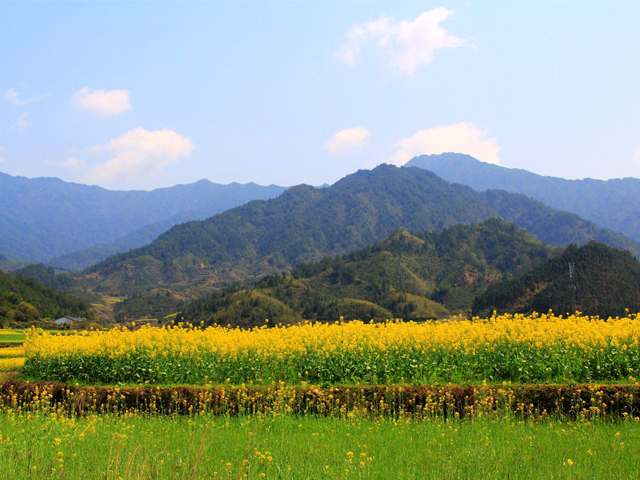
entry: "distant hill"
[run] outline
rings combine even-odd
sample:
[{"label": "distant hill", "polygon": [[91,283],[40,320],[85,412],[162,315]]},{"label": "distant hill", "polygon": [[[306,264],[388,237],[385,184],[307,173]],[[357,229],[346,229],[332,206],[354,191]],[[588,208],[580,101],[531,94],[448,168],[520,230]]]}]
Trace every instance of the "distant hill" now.
[{"label": "distant hill", "polygon": [[507,168],[479,161],[468,155],[453,153],[445,153],[438,155],[428,155],[417,157],[409,161],[405,166],[423,168],[434,172],[448,181],[467,185],[478,191],[497,189],[523,194],[556,209],[574,213],[602,227],[606,227],[624,234],[635,241],[640,241],[640,179],[634,178],[614,179],[605,181],[592,179],[570,180],[554,177],[542,176],[525,170]]},{"label": "distant hill", "polygon": [[63,316],[79,317],[96,321],[97,317],[84,301],[72,295],[47,286],[30,277],[5,273],[0,270],[0,326],[27,326],[40,323],[45,319],[53,319]]},{"label": "distant hill", "polygon": [[189,221],[205,219],[219,212],[211,211],[213,210],[205,211],[195,211],[183,212],[173,216],[168,219],[144,226],[128,234],[109,244],[96,246],[88,249],[75,252],[48,261],[47,264],[52,266],[59,270],[71,272],[78,272],[107,258],[115,254],[145,245],[150,243],[162,233],[168,230],[175,225]]},{"label": "distant hill", "polygon": [[342,315],[345,319],[380,320],[398,318],[421,320],[446,317],[454,313],[469,313],[475,296],[504,277],[526,272],[550,259],[562,250],[542,243],[513,224],[497,219],[492,219],[472,226],[459,225],[447,228],[443,231],[414,234],[399,230],[385,239],[365,248],[335,259],[327,258],[319,262],[301,264],[288,273],[263,278],[252,288],[226,290],[193,302],[180,314],[186,321],[236,325],[245,327],[263,325],[265,321],[288,323],[303,321],[337,321]]},{"label": "distant hill", "polygon": [[433,173],[417,168],[399,168],[388,165],[382,165],[372,170],[362,170],[346,177],[329,187],[318,189],[303,185],[291,188],[279,197],[266,201],[255,201],[204,220],[177,225],[147,246],[116,255],[90,268],[84,278],[88,287],[97,291],[133,294],[152,288],[170,287],[183,289],[195,285],[217,287],[287,270],[301,263],[318,261],[327,256],[341,255],[381,240],[399,228],[414,231],[440,230],[451,225],[476,223],[494,217],[501,217],[529,229],[539,240],[554,244],[583,243],[598,236],[606,236],[612,245],[633,248],[636,254],[640,246],[620,234],[603,230],[575,215],[558,212],[524,196],[498,192],[492,195],[480,194],[466,186],[450,184]]},{"label": "distant hill", "polygon": [[622,250],[628,250],[635,256],[640,256],[640,244],[620,233],[607,228],[602,228],[572,213],[556,210],[526,196],[522,194],[515,194],[499,190],[489,190],[479,194],[494,209],[501,218],[513,222],[538,238],[553,245],[566,246],[572,243],[581,245],[593,240],[609,245]]},{"label": "distant hill", "polygon": [[29,264],[30,262],[22,260],[10,260],[7,256],[0,252],[0,270],[6,271],[10,271],[21,268]]},{"label": "distant hill", "polygon": [[[112,253],[150,242],[158,234],[179,222],[210,216],[252,200],[272,198],[282,193],[286,188],[277,186],[264,187],[254,184],[241,184],[220,185],[204,180],[188,185],[182,185],[150,191],[111,191],[98,187],[66,182],[55,178],[41,178],[29,179],[0,173],[0,249],[9,259],[48,262],[56,258],[98,246],[109,245],[111,249],[102,253],[93,253],[84,257],[56,260],[56,268],[85,268],[92,261],[103,258]],[[118,243],[119,239],[135,232],[141,232],[136,237]],[[139,229],[154,224],[158,224],[147,232]]]},{"label": "distant hill", "polygon": [[589,315],[597,315],[604,317],[624,315],[626,307],[633,313],[640,312],[640,263],[628,253],[594,242],[590,242],[582,247],[569,246],[562,254],[529,272],[493,285],[475,300],[473,307],[473,314],[482,316],[490,315],[493,311],[515,313],[526,313],[534,311],[545,313],[550,309],[559,314],[573,313],[577,310]]}]

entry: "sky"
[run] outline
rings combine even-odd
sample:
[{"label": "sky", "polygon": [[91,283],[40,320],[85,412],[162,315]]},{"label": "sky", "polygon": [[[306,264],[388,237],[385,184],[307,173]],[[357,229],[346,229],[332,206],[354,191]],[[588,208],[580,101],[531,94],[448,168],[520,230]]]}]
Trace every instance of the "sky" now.
[{"label": "sky", "polygon": [[491,163],[564,178],[640,178],[640,1],[433,2],[299,1],[249,2],[0,2],[0,172],[29,177],[48,176],[120,190],[150,189],[207,179],[217,183],[246,182],[283,185],[332,183],[351,172],[386,162],[401,165],[416,155],[458,151]]}]

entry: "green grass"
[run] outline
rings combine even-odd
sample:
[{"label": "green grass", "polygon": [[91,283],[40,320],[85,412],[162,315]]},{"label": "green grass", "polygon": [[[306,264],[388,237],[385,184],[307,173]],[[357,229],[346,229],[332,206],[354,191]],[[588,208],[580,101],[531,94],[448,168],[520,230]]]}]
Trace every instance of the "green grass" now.
[{"label": "green grass", "polygon": [[[26,338],[26,333],[30,329],[0,329],[0,347],[9,346],[21,346],[25,342]],[[74,331],[54,330],[43,330],[52,335],[66,335],[75,333]]]},{"label": "green grass", "polygon": [[640,470],[640,424],[634,421],[618,422],[565,422],[550,419],[537,423],[519,422],[511,418],[445,422],[435,419],[419,422],[286,416],[266,417],[190,417],[94,416],[69,418],[53,415],[2,413],[0,417],[0,462],[5,480],[32,478],[174,479],[211,478],[287,479],[346,478],[414,479],[445,478],[519,479],[590,478],[638,478]]},{"label": "green grass", "polygon": [[20,330],[10,330],[0,329],[0,346],[19,346],[23,344],[26,339],[24,331]]}]

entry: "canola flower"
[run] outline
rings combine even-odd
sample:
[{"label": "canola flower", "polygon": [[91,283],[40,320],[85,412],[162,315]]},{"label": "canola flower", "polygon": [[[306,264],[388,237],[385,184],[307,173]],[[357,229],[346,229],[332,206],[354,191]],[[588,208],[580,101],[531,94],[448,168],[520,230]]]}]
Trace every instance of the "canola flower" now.
[{"label": "canola flower", "polygon": [[23,366],[25,359],[22,357],[14,357],[4,358],[0,357],[0,372],[6,372],[13,371]]},{"label": "canola flower", "polygon": [[3,348],[0,348],[0,358],[9,358],[20,357],[24,356],[24,349],[21,347],[7,347]]},{"label": "canola flower", "polygon": [[93,331],[64,337],[33,330],[24,345],[26,360],[22,371],[31,379],[108,383],[265,384],[282,381],[292,384],[304,382],[319,384],[375,384],[394,383],[423,384],[453,382],[589,382],[628,379],[633,381],[640,366],[640,314],[606,320],[577,313],[568,317],[546,314],[493,316],[492,318],[418,324],[413,322],[392,321],[377,324],[358,321],[254,328],[249,330],[216,326],[203,329],[178,326],[163,328],[145,326],[136,330],[121,328],[105,331]]}]

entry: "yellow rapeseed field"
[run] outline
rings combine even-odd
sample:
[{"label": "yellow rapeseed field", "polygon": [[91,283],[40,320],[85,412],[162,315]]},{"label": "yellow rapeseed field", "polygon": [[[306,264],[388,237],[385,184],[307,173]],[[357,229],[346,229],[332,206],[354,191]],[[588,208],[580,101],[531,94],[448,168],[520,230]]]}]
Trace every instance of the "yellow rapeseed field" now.
[{"label": "yellow rapeseed field", "polygon": [[0,358],[11,358],[20,357],[24,356],[24,349],[21,347],[7,347],[3,348],[0,348]]},{"label": "yellow rapeseed field", "polygon": [[12,358],[0,358],[0,372],[8,372],[16,370],[23,366],[25,361],[24,357],[16,357]]},{"label": "yellow rapeseed field", "polygon": [[567,318],[550,314],[507,315],[481,319],[426,323],[391,321],[385,323],[341,322],[330,324],[312,324],[244,330],[224,327],[196,328],[182,325],[166,328],[149,327],[83,332],[77,335],[63,337],[35,331],[29,334],[24,346],[26,358],[24,373],[34,378],[69,381],[180,383],[244,383],[268,384],[275,381],[326,383],[415,383],[489,381],[541,382],[560,381],[594,381],[632,379],[640,366],[640,315],[605,320],[576,314]]}]

